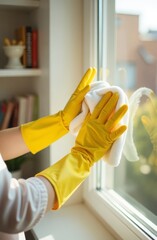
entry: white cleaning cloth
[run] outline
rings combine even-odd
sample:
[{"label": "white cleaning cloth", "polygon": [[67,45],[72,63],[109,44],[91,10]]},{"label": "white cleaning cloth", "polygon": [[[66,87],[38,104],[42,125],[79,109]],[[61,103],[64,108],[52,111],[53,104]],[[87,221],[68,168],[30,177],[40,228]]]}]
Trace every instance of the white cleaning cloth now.
[{"label": "white cleaning cloth", "polygon": [[[98,81],[98,82],[93,83],[92,82],[90,91],[86,94],[85,98],[82,105],[82,110],[80,114],[74,118],[70,124],[69,129],[72,134],[76,136],[77,135],[88,112],[92,113],[94,109],[97,104],[101,99],[103,95],[109,91],[116,92],[119,94],[119,99],[116,108],[117,111],[123,104],[128,104],[128,99],[126,95],[123,90],[119,87],[115,86],[111,86],[106,82],[102,81]],[[126,132],[118,139],[114,142],[111,148],[108,152],[103,158],[108,164],[113,166],[117,166],[119,165],[125,141],[126,133],[128,131],[124,131]],[[129,111],[127,111],[127,112],[124,116],[120,122],[120,125],[124,125],[128,126],[129,115]]]},{"label": "white cleaning cloth", "polygon": [[144,87],[137,89],[131,96],[129,99],[129,108],[130,114],[128,126],[128,130],[126,135],[126,139],[123,151],[124,155],[128,161],[135,162],[133,161],[138,161],[139,159],[138,153],[134,142],[133,133],[133,122],[138,108],[142,97],[143,96],[145,95],[147,97],[151,100],[153,101],[153,97],[154,93],[151,89]]}]

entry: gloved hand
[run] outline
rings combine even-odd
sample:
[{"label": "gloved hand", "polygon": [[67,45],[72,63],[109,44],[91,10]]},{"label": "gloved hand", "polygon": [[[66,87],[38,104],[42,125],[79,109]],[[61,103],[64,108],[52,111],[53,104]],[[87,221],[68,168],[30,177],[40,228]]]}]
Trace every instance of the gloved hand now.
[{"label": "gloved hand", "polygon": [[77,115],[81,110],[81,104],[87,92],[89,91],[90,87],[89,85],[92,81],[93,80],[96,73],[96,69],[94,68],[89,68],[83,77],[80,83],[74,92],[63,110],[53,115],[44,117],[32,122],[31,122],[21,125],[21,132],[26,145],[32,153],[36,153],[43,149],[47,147],[61,137],[68,133],[69,129],[69,125],[70,123]]},{"label": "gloved hand", "polygon": [[80,113],[82,105],[82,102],[86,94],[90,89],[90,84],[93,80],[96,74],[96,69],[94,68],[89,68],[78,86],[70,98],[63,111],[61,111],[63,123],[65,127],[69,130],[69,125],[72,120]]},{"label": "gloved hand", "polygon": [[77,188],[87,177],[89,175],[91,166],[103,156],[111,147],[114,141],[121,136],[122,133],[126,130],[126,126],[119,126],[119,122],[127,111],[127,105],[123,105],[117,112],[114,112],[118,99],[118,95],[107,92],[98,104],[90,117],[90,114],[85,121],[76,139],[75,146],[72,148],[70,153],[64,157],[59,161],[45,170],[37,174],[36,176],[42,176],[49,180],[53,186],[55,190],[57,198],[56,202],[53,209],[58,209],[72,194]]}]

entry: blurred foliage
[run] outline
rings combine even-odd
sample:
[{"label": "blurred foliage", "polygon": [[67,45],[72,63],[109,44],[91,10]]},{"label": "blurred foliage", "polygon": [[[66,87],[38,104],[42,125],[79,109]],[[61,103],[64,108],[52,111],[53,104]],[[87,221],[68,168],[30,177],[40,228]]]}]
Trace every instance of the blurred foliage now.
[{"label": "blurred foliage", "polygon": [[16,171],[21,169],[22,164],[26,161],[28,161],[32,159],[32,154],[30,153],[26,153],[28,154],[25,154],[16,158],[9,160],[5,162],[9,171],[12,172]]},{"label": "blurred foliage", "polygon": [[139,161],[135,162],[127,162],[127,184],[133,187],[132,195],[140,202],[150,210],[153,212],[157,213],[156,203],[157,197],[156,185],[157,181],[157,156],[156,151],[154,155],[155,159],[153,163],[149,160],[154,148],[151,138],[145,129],[141,120],[141,116],[145,115],[146,116],[151,117],[151,124],[154,124],[154,131],[157,131],[157,113],[151,101],[146,101],[139,106],[138,110],[134,119],[134,130],[133,134],[134,140],[139,157]]}]

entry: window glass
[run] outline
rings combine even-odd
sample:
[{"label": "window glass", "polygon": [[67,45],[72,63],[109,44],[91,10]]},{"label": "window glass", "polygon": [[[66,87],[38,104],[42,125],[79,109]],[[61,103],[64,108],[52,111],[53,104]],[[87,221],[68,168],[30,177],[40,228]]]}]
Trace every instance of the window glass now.
[{"label": "window glass", "polygon": [[[130,128],[131,137],[127,139],[129,147],[127,148],[128,154],[123,154],[120,165],[115,168],[113,168],[101,163],[101,168],[105,167],[106,170],[102,170],[102,177],[98,182],[98,188],[104,189],[108,188],[108,191],[113,191],[124,199],[138,211],[136,217],[139,217],[141,221],[145,222],[146,226],[153,231],[156,231],[157,215],[157,96],[157,19],[156,15],[157,11],[157,0],[116,0],[115,3],[115,56],[113,55],[115,59],[115,75],[114,84],[123,88],[127,95],[129,100],[132,99],[132,106],[131,113],[133,132]],[[99,50],[99,54],[104,54],[104,50],[102,51]],[[106,58],[105,55],[98,58]],[[134,147],[136,152],[136,156],[134,153]],[[109,69],[108,71],[113,71],[113,69]],[[110,52],[107,50],[106,55]],[[110,81],[109,76],[107,81]],[[129,156],[129,150],[131,154]],[[104,173],[106,171],[106,176]]]}]

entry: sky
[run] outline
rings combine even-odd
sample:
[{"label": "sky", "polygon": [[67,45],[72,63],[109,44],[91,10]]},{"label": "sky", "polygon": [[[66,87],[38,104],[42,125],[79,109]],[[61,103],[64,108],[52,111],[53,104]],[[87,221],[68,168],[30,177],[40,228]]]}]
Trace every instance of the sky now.
[{"label": "sky", "polygon": [[116,0],[116,12],[119,13],[140,14],[139,21],[139,30],[141,33],[145,33],[146,32],[150,29],[153,30],[157,30],[157,0]]}]

